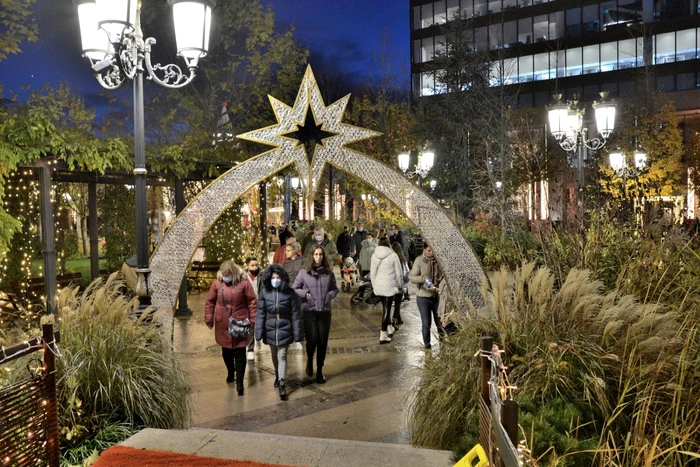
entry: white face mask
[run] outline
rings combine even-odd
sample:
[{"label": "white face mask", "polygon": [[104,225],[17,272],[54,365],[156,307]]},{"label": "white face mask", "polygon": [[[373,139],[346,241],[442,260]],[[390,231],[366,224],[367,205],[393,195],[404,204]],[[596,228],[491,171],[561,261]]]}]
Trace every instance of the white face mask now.
[{"label": "white face mask", "polygon": [[358,229],[356,229],[360,232],[363,232],[364,230],[364,228],[362,227],[358,227]]},{"label": "white face mask", "polygon": [[314,237],[317,242],[322,242],[324,237],[321,235],[317,235]]},{"label": "white face mask", "polygon": [[275,279],[271,279],[271,283],[272,287],[277,288],[279,288],[281,284],[281,279],[277,278],[273,278]]},{"label": "white face mask", "polygon": [[232,276],[222,276],[222,279],[225,283],[230,284],[231,284],[233,279]]}]

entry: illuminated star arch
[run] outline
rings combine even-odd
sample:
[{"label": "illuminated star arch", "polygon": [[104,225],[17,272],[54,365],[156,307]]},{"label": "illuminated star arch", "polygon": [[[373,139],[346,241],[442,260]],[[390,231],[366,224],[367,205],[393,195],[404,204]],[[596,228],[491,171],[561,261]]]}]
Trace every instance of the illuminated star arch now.
[{"label": "illuminated star arch", "polygon": [[[177,217],[151,258],[150,284],[153,304],[160,308],[174,308],[179,288],[192,256],[211,226],[230,204],[256,184],[292,164],[296,165],[307,193],[315,192],[326,164],[330,164],[361,179],[378,190],[396,205],[416,226],[435,252],[449,286],[456,295],[467,297],[478,307],[484,304],[481,289],[486,277],[471,247],[445,211],[434,200],[394,169],[366,155],[348,148],[349,144],[379,135],[377,132],[343,123],[342,118],[350,97],[346,96],[326,107],[312,71],[308,66],[293,106],[289,106],[273,97],[269,98],[277,120],[276,124],[237,136],[241,138],[275,147],[236,166],[215,180],[197,195]],[[311,140],[316,143],[313,152],[307,156],[307,144]]]}]

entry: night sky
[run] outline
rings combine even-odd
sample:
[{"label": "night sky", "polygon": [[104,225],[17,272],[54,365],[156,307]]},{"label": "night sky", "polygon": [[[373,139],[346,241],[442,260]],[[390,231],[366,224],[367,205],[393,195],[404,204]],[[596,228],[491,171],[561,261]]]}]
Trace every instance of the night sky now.
[{"label": "night sky", "polygon": [[[314,69],[332,69],[335,74],[341,75],[349,92],[357,84],[368,82],[372,73],[377,74],[374,62],[383,35],[387,37],[395,59],[393,67],[399,84],[407,89],[410,45],[409,38],[409,9],[408,0],[263,0],[265,4],[271,4],[276,12],[279,25],[283,27],[295,22],[297,39],[310,50],[310,62]],[[21,94],[20,85],[30,85],[32,89],[39,89],[46,83],[53,85],[68,81],[72,89],[82,94],[90,106],[98,109],[106,107],[106,98],[100,95],[102,89],[92,76],[88,60],[81,57],[77,11],[71,0],[37,0],[34,6],[39,27],[39,42],[22,44],[23,53],[10,56],[0,64],[0,81],[4,86],[5,98],[13,91]]]}]

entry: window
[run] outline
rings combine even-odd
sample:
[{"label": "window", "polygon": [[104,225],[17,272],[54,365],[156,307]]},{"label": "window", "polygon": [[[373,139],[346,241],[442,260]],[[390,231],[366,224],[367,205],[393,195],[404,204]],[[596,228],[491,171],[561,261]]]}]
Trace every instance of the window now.
[{"label": "window", "polygon": [[674,31],[669,33],[659,34],[655,36],[654,45],[654,62],[655,64],[675,62],[675,35]]},{"label": "window", "polygon": [[517,7],[517,0],[503,0],[503,7],[504,9],[509,8],[513,8]]},{"label": "window", "polygon": [[644,37],[639,37],[637,38],[636,39],[636,50],[637,54],[636,61],[637,67],[639,67],[644,66],[645,62],[644,61]]},{"label": "window", "polygon": [[566,11],[566,36],[573,37],[577,37],[581,35],[581,8],[574,8]]},{"label": "window", "polygon": [[[502,7],[501,6],[501,0],[490,0],[488,3],[487,13],[490,14],[496,13],[501,11]],[[504,0],[507,1],[509,0]]]},{"label": "window", "polygon": [[414,7],[413,8],[413,28],[414,30],[418,30],[422,29],[421,18],[421,8],[420,6],[416,6]]},{"label": "window", "polygon": [[474,0],[474,16],[481,16],[486,15],[487,11],[487,1],[485,0]]},{"label": "window", "polygon": [[626,39],[628,40],[618,41],[618,52],[619,60],[618,58],[619,69],[633,68],[636,67],[636,39]]},{"label": "window", "polygon": [[615,70],[617,69],[617,42],[611,42],[607,43],[600,44],[600,71],[603,72]]},{"label": "window", "polygon": [[549,27],[547,15],[543,15],[534,17],[533,34],[534,42],[542,42],[548,40],[548,31]]},{"label": "window", "polygon": [[588,5],[583,8],[583,33],[592,33],[600,31],[599,12],[598,5]]},{"label": "window", "polygon": [[676,31],[676,61],[681,61],[695,59],[696,57],[696,29],[688,29],[690,30]]},{"label": "window", "polygon": [[445,50],[446,39],[444,35],[439,35],[434,38],[434,52],[433,57],[434,59],[436,54],[437,55],[444,54]]},{"label": "window", "polygon": [[525,44],[529,44],[533,42],[532,38],[533,30],[532,22],[532,18],[525,18],[518,20],[518,42]]},{"label": "window", "polygon": [[674,74],[669,76],[665,76],[657,77],[657,89],[664,91],[673,91],[675,87],[674,78],[675,78]]},{"label": "window", "polygon": [[459,0],[447,0],[446,7],[447,20],[450,21],[454,19],[459,16]]},{"label": "window", "polygon": [[583,74],[598,73],[600,70],[600,63],[599,44],[588,46],[583,47]]},{"label": "window", "polygon": [[566,76],[579,76],[582,72],[582,50],[579,46],[575,48],[567,49],[566,52]]},{"label": "window", "polygon": [[467,19],[472,18],[474,15],[474,11],[473,0],[462,0],[461,3],[461,14]]},{"label": "window", "polygon": [[475,51],[482,52],[486,51],[488,46],[487,39],[487,27],[482,27],[475,30]]},{"label": "window", "polygon": [[503,34],[501,28],[503,24],[499,23],[497,24],[493,24],[488,27],[489,33],[489,49],[494,50],[502,47],[503,43]]},{"label": "window", "polygon": [[549,63],[549,53],[543,53],[534,55],[534,80],[538,81],[541,80],[547,80],[555,77],[555,70],[553,69],[550,70]]},{"label": "window", "polygon": [[518,82],[518,58],[509,58],[504,60],[503,61],[503,68],[502,66],[503,80],[504,84],[513,84]]},{"label": "window", "polygon": [[565,29],[564,24],[564,11],[560,11],[555,13],[551,13],[549,16],[549,29],[548,40],[563,38]]},{"label": "window", "polygon": [[551,78],[558,77],[564,77],[566,69],[565,68],[565,51],[555,51],[549,53],[550,57],[550,67],[556,70],[556,75]]},{"label": "window", "polygon": [[519,73],[518,71],[519,78],[519,82],[529,82],[533,81],[534,77],[533,72],[533,55],[519,57]]},{"label": "window", "polygon": [[433,39],[431,36],[430,38],[426,38],[422,40],[421,54],[421,58],[422,62],[432,61],[434,56],[434,51],[435,51]]},{"label": "window", "polygon": [[445,23],[447,19],[446,10],[446,5],[445,0],[439,0],[434,3],[434,23],[438,25]]},{"label": "window", "polygon": [[422,63],[421,50],[421,40],[414,40],[413,43],[413,63]]},{"label": "window", "polygon": [[433,5],[431,4],[421,5],[421,28],[425,28],[433,26],[434,22],[433,13]]},{"label": "window", "polygon": [[429,96],[435,94],[435,84],[434,75],[431,73],[420,73],[420,90],[421,88],[420,96]]},{"label": "window", "polygon": [[512,46],[516,45],[517,41],[517,21],[511,21],[504,24],[504,30],[503,43],[507,46]]},{"label": "window", "polygon": [[676,75],[676,90],[683,90],[694,89],[696,86],[696,78],[695,73],[685,73]]}]

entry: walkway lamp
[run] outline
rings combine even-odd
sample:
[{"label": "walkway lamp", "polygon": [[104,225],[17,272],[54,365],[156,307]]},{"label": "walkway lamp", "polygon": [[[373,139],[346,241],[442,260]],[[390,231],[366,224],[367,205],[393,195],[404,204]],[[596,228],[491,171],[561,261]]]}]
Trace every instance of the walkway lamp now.
[{"label": "walkway lamp", "polygon": [[418,157],[417,163],[414,167],[412,171],[409,171],[410,165],[410,153],[405,151],[399,154],[397,158],[399,167],[405,175],[410,178],[416,176],[419,186],[421,183],[423,178],[427,177],[434,164],[434,158],[435,156],[433,152],[429,150],[424,150]]},{"label": "walkway lamp", "polygon": [[134,109],[134,142],[135,162],[134,167],[136,207],[137,263],[139,310],[143,311],[150,303],[149,270],[149,241],[146,194],[145,140],[143,78],[145,73],[148,79],[166,88],[181,88],[191,83],[195,77],[199,59],[207,56],[214,0],[169,0],[173,14],[178,54],[185,61],[186,73],[176,64],[163,65],[151,63],[151,48],[157,41],[153,38],[144,38],[141,28],[141,0],[74,0],[79,16],[83,55],[89,59],[96,78],[102,87],[109,90],[116,90],[128,80],[133,81]]}]

